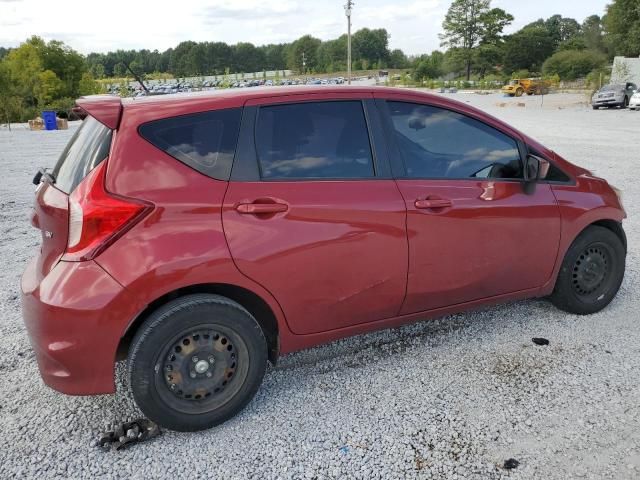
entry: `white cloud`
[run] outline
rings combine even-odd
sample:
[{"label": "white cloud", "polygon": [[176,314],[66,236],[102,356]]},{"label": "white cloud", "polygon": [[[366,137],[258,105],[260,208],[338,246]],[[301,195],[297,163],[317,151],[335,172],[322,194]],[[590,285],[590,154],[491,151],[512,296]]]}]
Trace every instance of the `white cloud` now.
[{"label": "white cloud", "polygon": [[[0,0],[0,46],[16,46],[31,35],[39,35],[47,39],[60,39],[83,53],[118,49],[143,48],[163,50],[185,40],[238,42],[245,41],[259,44],[289,42],[307,33],[326,40],[347,32],[343,6],[346,0],[282,2],[266,2],[262,0],[186,0],[181,2],[161,0],[141,2],[126,0],[61,0]],[[387,29],[391,37],[390,48],[402,48],[406,53],[413,54],[428,52],[439,47],[438,34],[450,0],[356,0],[352,18],[354,30],[365,27]],[[606,0],[584,0],[580,2],[558,2],[554,0],[539,0],[533,4],[515,4],[509,0],[493,0],[493,6],[504,8],[517,18],[512,30],[540,17],[547,17],[557,13],[574,17],[581,21],[589,14],[603,14]]]}]

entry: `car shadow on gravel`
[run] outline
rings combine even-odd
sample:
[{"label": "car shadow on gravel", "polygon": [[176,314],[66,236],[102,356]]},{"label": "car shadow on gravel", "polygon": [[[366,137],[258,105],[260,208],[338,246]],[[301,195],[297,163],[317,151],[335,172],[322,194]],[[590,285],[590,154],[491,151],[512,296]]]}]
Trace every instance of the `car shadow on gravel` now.
[{"label": "car shadow on gravel", "polygon": [[[529,300],[488,308],[481,310],[419,321],[408,325],[342,339],[320,346],[282,356],[274,370],[293,370],[310,366],[317,367],[325,363],[332,369],[331,362],[338,360],[341,366],[353,368],[369,363],[374,355],[377,361],[389,357],[403,354],[409,349],[422,345],[427,345],[433,349],[465,339],[465,341],[477,339],[481,335],[488,339],[493,335],[504,334],[513,324],[524,324],[533,316],[545,317],[558,316],[558,310],[543,300]],[[514,315],[514,310],[521,312],[526,311],[528,315],[520,316]]]}]

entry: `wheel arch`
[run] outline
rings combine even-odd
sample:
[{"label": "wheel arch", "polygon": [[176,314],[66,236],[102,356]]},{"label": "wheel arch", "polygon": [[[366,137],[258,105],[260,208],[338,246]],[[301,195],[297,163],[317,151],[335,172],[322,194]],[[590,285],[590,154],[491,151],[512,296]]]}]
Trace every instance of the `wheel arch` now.
[{"label": "wheel arch", "polygon": [[276,316],[266,301],[258,295],[250,290],[233,284],[217,283],[208,283],[206,284],[198,284],[180,288],[167,293],[148,304],[144,310],[129,324],[118,345],[116,359],[120,360],[127,358],[132,339],[138,330],[151,313],[172,300],[189,294],[208,293],[223,296],[237,303],[247,310],[258,322],[264,333],[267,342],[269,361],[275,365],[279,355],[280,333]]},{"label": "wheel arch", "polygon": [[616,234],[621,241],[623,245],[626,253],[627,249],[627,238],[621,222],[615,220],[609,219],[603,219],[594,222],[586,226],[580,233],[588,228],[592,226],[600,226],[606,228]]}]

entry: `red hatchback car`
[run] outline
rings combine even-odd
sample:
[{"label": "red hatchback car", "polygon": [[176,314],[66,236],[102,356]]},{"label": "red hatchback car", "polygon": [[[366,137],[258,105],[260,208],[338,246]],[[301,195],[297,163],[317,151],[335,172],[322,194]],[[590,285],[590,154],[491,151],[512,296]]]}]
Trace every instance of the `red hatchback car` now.
[{"label": "red hatchback car", "polygon": [[78,101],[88,114],[51,172],[43,171],[33,180],[38,184],[32,223],[43,232],[41,253],[28,265],[22,279],[24,317],[45,383],[63,393],[84,395],[114,392],[114,363],[127,356],[131,387],[137,404],[149,418],[169,428],[187,431],[207,428],[227,420],[247,404],[260,385],[268,360],[275,362],[278,355],[355,334],[506,301],[545,296],[560,308],[580,315],[600,311],[615,297],[625,273],[626,239],[621,223],[625,216],[618,190],[504,123],[469,106],[439,96],[388,88],[297,87],[213,92],[122,101],[114,96],[87,97]]}]

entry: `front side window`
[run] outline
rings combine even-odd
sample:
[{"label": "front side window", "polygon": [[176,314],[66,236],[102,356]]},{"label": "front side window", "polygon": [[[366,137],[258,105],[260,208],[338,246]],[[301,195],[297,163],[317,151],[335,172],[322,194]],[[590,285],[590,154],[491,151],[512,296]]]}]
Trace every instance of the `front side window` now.
[{"label": "front side window", "polygon": [[523,179],[523,170],[519,149],[514,139],[479,121],[449,110],[424,105],[400,102],[388,102],[396,139],[405,167],[407,177],[420,178],[454,178],[458,179],[473,178],[508,179]]},{"label": "front side window", "polygon": [[158,148],[199,172],[216,179],[225,180],[229,179],[238,136],[241,114],[241,109],[226,109],[221,110],[192,114],[153,121],[140,126],[140,135]]},{"label": "front side window", "polygon": [[293,178],[322,179],[340,179],[374,177],[373,162],[367,127],[361,101],[334,101],[266,106],[260,108],[255,132],[256,146],[262,178],[267,179]]}]

